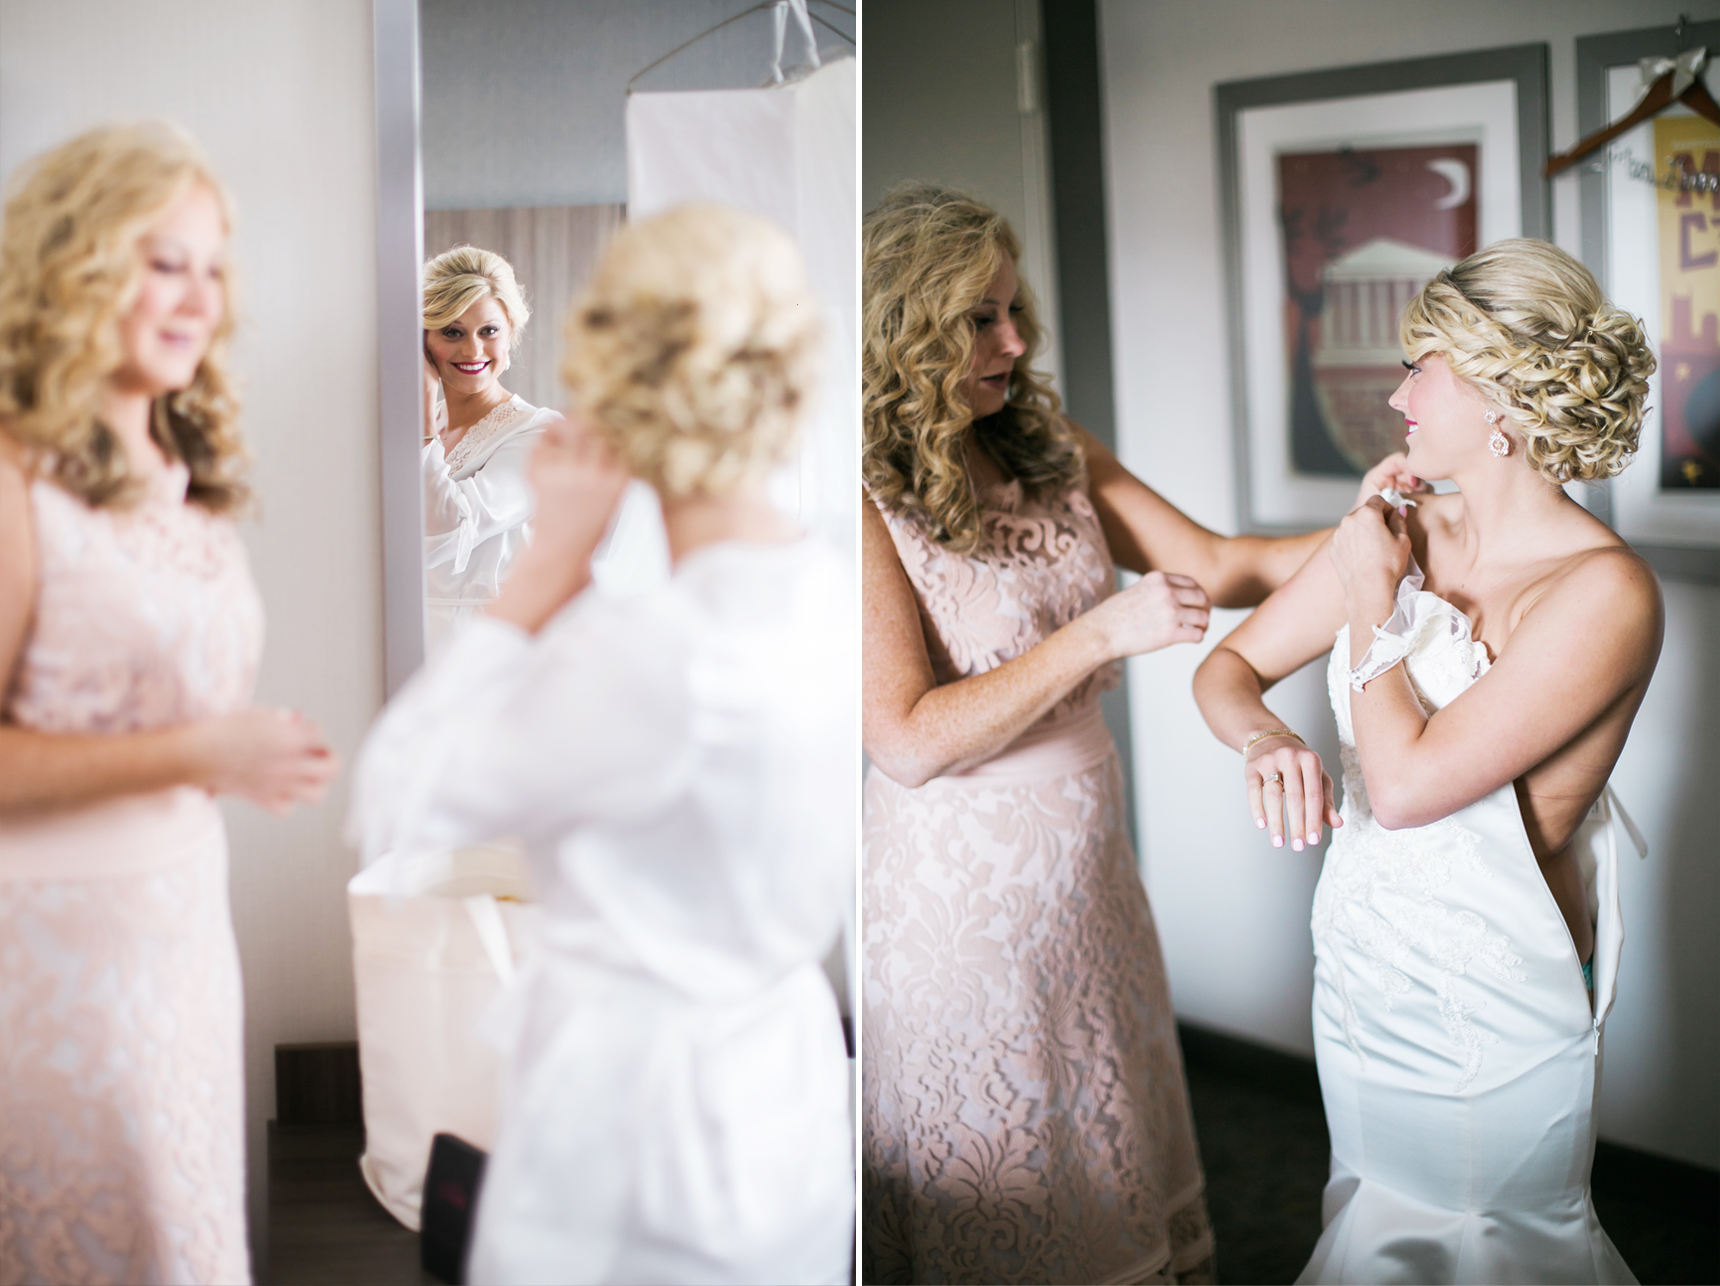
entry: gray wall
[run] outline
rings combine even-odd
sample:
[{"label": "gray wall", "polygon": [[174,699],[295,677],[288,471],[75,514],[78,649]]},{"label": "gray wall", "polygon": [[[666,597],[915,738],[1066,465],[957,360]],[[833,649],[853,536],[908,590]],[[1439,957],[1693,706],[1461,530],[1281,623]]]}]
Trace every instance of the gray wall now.
[{"label": "gray wall", "polygon": [[[1434,7],[1411,0],[1336,0],[1291,4],[1266,0],[1101,0],[1111,280],[1119,442],[1124,461],[1201,523],[1234,531],[1235,502],[1212,86],[1221,81],[1539,41],[1550,45],[1551,146],[1558,151],[1577,141],[1574,39],[1581,35],[1720,15],[1715,0],[1449,0]],[[1648,861],[1625,856],[1621,878],[1627,939],[1617,1002],[1608,1023],[1600,1130],[1608,1139],[1711,1166],[1720,1164],[1720,933],[1720,850],[1707,801],[1720,768],[1720,589],[1667,582],[1667,641],[1656,677],[1612,782],[1650,841]],[[1132,662],[1137,804],[1141,810],[1145,866],[1179,1013],[1208,1025],[1300,1052],[1311,1051],[1309,906],[1319,855],[1277,852],[1261,844],[1244,806],[1237,757],[1210,737],[1189,694],[1193,668],[1242,615],[1216,612],[1208,646],[1164,651]],[[1276,713],[1336,749],[1320,665],[1274,689]],[[1553,183],[1553,239],[1574,254],[1581,248],[1575,172]]]},{"label": "gray wall", "polygon": [[[684,42],[752,6],[753,0],[424,0],[421,6],[423,175],[426,209],[447,209],[623,203],[626,199],[624,113],[626,85],[637,73]],[[758,85],[768,77],[773,39],[771,15],[752,13],[695,45],[637,81],[640,90],[743,88]],[[817,0],[810,10],[852,35],[852,18]],[[801,62],[802,42],[791,21],[784,48],[783,67]],[[852,53],[853,47],[816,23],[821,51]]]}]

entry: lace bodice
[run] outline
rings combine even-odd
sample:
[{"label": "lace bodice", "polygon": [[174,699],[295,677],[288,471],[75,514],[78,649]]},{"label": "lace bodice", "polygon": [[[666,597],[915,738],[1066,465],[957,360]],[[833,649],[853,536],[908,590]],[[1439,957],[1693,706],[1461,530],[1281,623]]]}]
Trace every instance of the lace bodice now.
[{"label": "lace bodice", "polygon": [[[923,515],[880,505],[903,566],[915,591],[934,675],[940,684],[985,673],[1027,652],[1052,633],[1094,608],[1114,591],[1114,577],[1108,547],[1083,481],[1047,503],[1029,498],[1018,480],[981,488],[983,533],[980,548],[971,555],[955,554],[935,540]],[[1120,667],[1112,663],[1082,682],[1047,715],[1056,720],[1095,700],[1099,692],[1118,683]]]},{"label": "lace bodice", "polygon": [[262,610],[234,524],[185,501],[189,471],[177,463],[156,477],[144,498],[129,507],[90,507],[45,479],[31,486],[38,576],[34,623],[4,707],[6,717],[23,726],[54,733],[119,733],[153,729],[236,711],[249,701],[261,647]]},{"label": "lace bodice", "polygon": [[[450,475],[457,477],[463,474],[497,435],[517,422],[535,415],[538,410],[516,395],[495,407],[467,430],[453,449],[446,454],[446,466]],[[441,415],[445,424],[446,411],[443,407]]]}]

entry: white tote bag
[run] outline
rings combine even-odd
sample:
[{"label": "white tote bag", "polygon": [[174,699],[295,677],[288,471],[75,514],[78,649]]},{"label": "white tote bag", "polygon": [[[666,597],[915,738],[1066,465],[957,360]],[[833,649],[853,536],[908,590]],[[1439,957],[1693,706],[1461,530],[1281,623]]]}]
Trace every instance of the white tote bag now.
[{"label": "white tote bag", "polygon": [[433,1135],[445,1131],[487,1151],[493,1145],[501,1085],[501,1055],[477,1030],[479,1021],[530,953],[538,918],[524,853],[506,845],[489,845],[414,860],[404,870],[392,855],[373,864],[348,882],[348,901],[352,932],[366,1147],[359,1168],[378,1201],[407,1228],[419,1230],[422,1187]]}]

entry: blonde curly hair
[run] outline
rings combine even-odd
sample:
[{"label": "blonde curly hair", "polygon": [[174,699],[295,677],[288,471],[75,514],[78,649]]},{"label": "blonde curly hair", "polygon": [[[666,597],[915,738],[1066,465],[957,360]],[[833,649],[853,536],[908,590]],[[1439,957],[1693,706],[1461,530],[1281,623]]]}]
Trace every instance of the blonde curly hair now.
[{"label": "blonde curly hair", "polygon": [[587,289],[568,312],[563,376],[577,407],[607,437],[630,472],[668,498],[719,497],[756,482],[791,455],[800,421],[816,383],[823,343],[822,305],[809,286],[800,252],[788,235],[761,218],[715,204],[690,204],[630,226],[612,240]]},{"label": "blonde curly hair", "polygon": [[1014,362],[1006,407],[976,423],[966,388],[975,349],[975,330],[967,315],[982,299],[1005,256],[1018,263],[1022,245],[998,212],[962,193],[923,183],[894,189],[864,220],[862,283],[863,481],[876,501],[925,515],[934,538],[957,553],[971,553],[983,535],[978,498],[964,461],[968,428],[974,426],[987,450],[1005,472],[1038,496],[1053,494],[1078,482],[1084,466],[1077,441],[1059,412],[1059,401],[1044,377],[1030,367],[1042,337],[1032,295],[1022,282],[1014,322],[1027,351]]},{"label": "blonde curly hair", "polygon": [[463,244],[434,257],[425,265],[422,304],[422,325],[425,330],[439,330],[455,321],[475,304],[486,298],[495,298],[508,319],[510,352],[517,349],[531,313],[510,263],[498,253]]},{"label": "blonde curly hair", "polygon": [[[124,364],[119,324],[138,296],[144,268],[137,244],[149,227],[197,184],[213,193],[230,228],[231,200],[200,148],[186,133],[164,122],[94,128],[25,164],[9,186],[0,233],[0,428],[24,448],[32,465],[92,507],[124,503],[139,493],[119,438],[99,416],[108,381]],[[225,274],[226,306],[190,386],[155,399],[151,435],[168,458],[182,460],[191,472],[187,498],[213,512],[232,512],[249,497],[241,476],[248,459],[238,428],[239,409],[227,363],[234,326],[234,290],[230,265]]]},{"label": "blonde curly hair", "polygon": [[1510,239],[1494,243],[1434,277],[1411,302],[1402,321],[1401,341],[1412,361],[1437,352],[1457,374],[1504,412],[1510,426],[1524,437],[1528,462],[1552,482],[1596,481],[1624,470],[1637,448],[1649,376],[1657,366],[1639,320],[1607,303],[1590,271],[1556,246],[1535,239]]}]

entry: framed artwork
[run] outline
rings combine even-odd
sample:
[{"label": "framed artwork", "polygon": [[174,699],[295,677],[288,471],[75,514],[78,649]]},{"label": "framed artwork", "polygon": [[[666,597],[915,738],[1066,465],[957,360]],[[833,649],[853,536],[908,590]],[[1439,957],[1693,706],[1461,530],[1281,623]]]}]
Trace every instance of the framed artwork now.
[{"label": "framed artwork", "polygon": [[1275,534],[1332,524],[1347,510],[1362,472],[1403,443],[1402,417],[1386,404],[1403,375],[1397,325],[1407,302],[1433,274],[1495,239],[1547,233],[1545,180],[1547,46],[1539,44],[1221,84],[1215,90],[1230,311],[1230,342],[1240,530]]},{"label": "framed artwork", "polygon": [[[1604,517],[1664,576],[1720,585],[1720,127],[1677,103],[1608,143],[1578,167],[1584,259],[1614,303],[1641,318],[1658,358],[1637,458],[1603,493]],[[1720,93],[1712,59],[1720,50],[1720,21],[1586,37],[1577,42],[1579,135],[1586,136],[1629,114],[1668,60],[1706,46],[1711,60],[1702,73],[1710,93]]]}]

